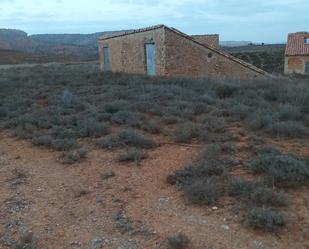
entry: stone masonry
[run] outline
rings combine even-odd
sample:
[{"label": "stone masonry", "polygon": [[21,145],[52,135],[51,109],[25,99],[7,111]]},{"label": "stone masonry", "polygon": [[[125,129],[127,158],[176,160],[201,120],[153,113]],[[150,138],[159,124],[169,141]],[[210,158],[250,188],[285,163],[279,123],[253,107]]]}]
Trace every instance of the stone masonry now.
[{"label": "stone masonry", "polygon": [[268,76],[266,72],[215,48],[211,45],[204,44],[185,34],[175,29],[161,25],[152,27],[133,31],[106,38],[103,37],[99,39],[99,51],[100,69],[104,72],[104,63],[103,48],[108,48],[109,52],[110,70],[114,72],[122,72],[134,74],[147,74],[147,61],[145,48],[145,44],[150,43],[155,45],[155,57],[154,61],[156,69],[156,75],[163,76],[177,76],[204,77],[228,79],[249,79],[264,78]]}]

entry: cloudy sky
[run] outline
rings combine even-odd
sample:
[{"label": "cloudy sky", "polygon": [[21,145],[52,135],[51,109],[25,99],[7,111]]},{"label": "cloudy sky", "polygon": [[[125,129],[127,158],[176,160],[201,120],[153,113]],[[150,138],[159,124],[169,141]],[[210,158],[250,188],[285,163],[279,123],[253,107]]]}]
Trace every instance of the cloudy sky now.
[{"label": "cloudy sky", "polygon": [[159,24],[166,24],[189,34],[219,33],[222,40],[239,40],[272,43],[285,41],[288,32],[309,30],[309,0],[181,0],[66,0],[0,0],[0,28],[9,28],[22,29],[30,34],[45,33],[88,33],[102,31],[137,28]]}]

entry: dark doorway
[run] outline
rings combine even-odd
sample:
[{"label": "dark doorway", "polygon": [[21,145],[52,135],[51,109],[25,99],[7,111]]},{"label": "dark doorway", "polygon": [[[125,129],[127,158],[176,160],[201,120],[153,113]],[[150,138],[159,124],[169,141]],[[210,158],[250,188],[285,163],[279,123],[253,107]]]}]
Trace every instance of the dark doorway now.
[{"label": "dark doorway", "polygon": [[109,53],[109,49],[108,47],[104,47],[103,49],[103,53],[104,67],[104,71],[110,71],[110,60]]}]

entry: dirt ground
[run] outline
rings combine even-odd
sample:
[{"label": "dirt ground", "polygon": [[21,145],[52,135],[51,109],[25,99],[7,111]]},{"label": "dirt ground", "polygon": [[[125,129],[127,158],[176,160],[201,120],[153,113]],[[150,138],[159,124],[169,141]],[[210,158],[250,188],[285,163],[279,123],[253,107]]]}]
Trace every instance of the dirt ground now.
[{"label": "dirt ground", "polygon": [[[192,241],[191,249],[252,249],[272,249],[309,248],[309,196],[308,187],[288,192],[290,197],[290,205],[285,211],[288,217],[288,223],[285,227],[273,233],[253,231],[242,224],[242,215],[235,206],[235,200],[228,198],[222,199],[216,207],[200,207],[187,203],[178,189],[166,183],[166,176],[177,169],[181,169],[195,158],[200,150],[198,145],[190,147],[173,144],[165,144],[148,152],[149,157],[138,166],[134,164],[121,164],[115,161],[116,152],[91,147],[86,160],[73,166],[65,166],[58,161],[59,153],[45,148],[35,147],[29,142],[12,137],[5,131],[0,131],[0,196],[1,200],[0,219],[0,249],[13,248],[14,241],[32,232],[37,248],[44,249],[81,248],[97,249],[101,248],[120,249],[139,248],[144,249],[167,248],[166,238],[180,232],[186,234]],[[13,168],[24,169],[25,177],[16,178],[12,172]],[[307,154],[302,144],[295,144],[295,149]],[[279,145],[281,141],[273,141]]]}]

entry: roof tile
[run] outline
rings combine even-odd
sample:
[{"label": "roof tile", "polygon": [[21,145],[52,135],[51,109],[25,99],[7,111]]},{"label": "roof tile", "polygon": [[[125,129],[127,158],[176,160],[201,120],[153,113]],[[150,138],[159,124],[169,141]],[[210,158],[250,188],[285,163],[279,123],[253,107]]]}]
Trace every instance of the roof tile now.
[{"label": "roof tile", "polygon": [[298,32],[296,33],[290,33],[288,36],[288,42],[286,48],[285,55],[289,56],[304,55],[309,55],[309,43],[305,43],[305,39],[308,38],[309,38],[309,32]]}]

